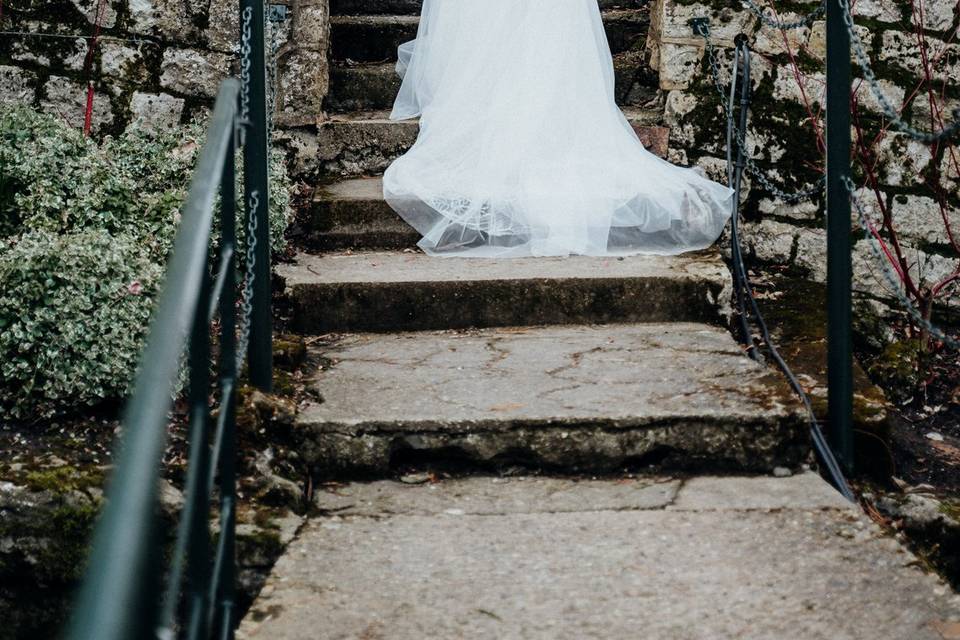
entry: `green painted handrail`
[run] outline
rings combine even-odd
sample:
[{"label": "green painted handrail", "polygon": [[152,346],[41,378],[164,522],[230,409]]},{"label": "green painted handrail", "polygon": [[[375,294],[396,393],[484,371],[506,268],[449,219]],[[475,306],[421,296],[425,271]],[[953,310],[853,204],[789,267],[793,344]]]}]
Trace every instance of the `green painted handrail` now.
[{"label": "green painted handrail", "polygon": [[847,475],[853,472],[854,461],[853,438],[853,378],[851,201],[845,183],[851,174],[851,42],[843,17],[844,9],[837,0],[826,1],[826,163],[827,291],[828,313],[828,426],[830,444]]},{"label": "green painted handrail", "polygon": [[[67,635],[68,640],[128,640],[150,638],[231,636],[233,624],[235,457],[234,423],[236,375],[235,216],[235,160],[240,82],[231,78],[222,84],[183,213],[166,279],[139,368],[133,393],[124,413],[122,435],[102,517],[96,529],[87,573],[75,604]],[[158,486],[172,400],[178,389],[183,354],[187,352],[190,369],[190,454],[185,500],[174,558],[164,599],[163,541],[158,534]],[[211,434],[209,405],[210,311],[218,303],[221,317],[219,389],[221,407],[215,431]],[[217,195],[221,195],[222,219],[218,285],[214,287],[209,268],[209,249]],[[208,518],[214,468],[219,474],[221,529],[216,551],[211,546]],[[184,613],[177,627],[173,619],[181,608]],[[185,574],[187,586],[181,598],[181,577]]]}]

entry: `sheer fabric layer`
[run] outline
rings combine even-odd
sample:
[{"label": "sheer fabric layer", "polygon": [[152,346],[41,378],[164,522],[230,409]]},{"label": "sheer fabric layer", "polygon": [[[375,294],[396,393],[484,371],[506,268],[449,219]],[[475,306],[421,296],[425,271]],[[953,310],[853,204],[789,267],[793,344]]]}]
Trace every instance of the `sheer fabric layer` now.
[{"label": "sheer fabric layer", "polygon": [[425,0],[417,39],[400,47],[398,69],[404,80],[391,117],[398,119],[420,118],[421,132],[413,148],[389,167],[383,179],[386,201],[423,236],[419,246],[431,255],[494,257],[580,255],[672,254],[705,248],[716,242],[729,217],[733,191],[690,169],[676,167],[647,151],[615,103],[612,59],[596,0]]}]

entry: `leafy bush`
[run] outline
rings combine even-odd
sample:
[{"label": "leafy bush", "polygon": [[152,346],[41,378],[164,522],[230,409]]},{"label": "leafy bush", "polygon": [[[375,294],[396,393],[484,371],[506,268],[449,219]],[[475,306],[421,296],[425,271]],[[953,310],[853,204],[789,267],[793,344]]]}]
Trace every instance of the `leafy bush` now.
[{"label": "leafy bush", "polygon": [[[205,125],[198,123],[154,137],[133,131],[97,144],[55,118],[26,108],[11,108],[0,114],[0,417],[23,419],[74,410],[123,395],[133,374],[149,322],[155,290],[165,269],[204,136]],[[273,251],[283,251],[289,211],[290,185],[280,153],[272,157],[270,200]],[[238,225],[242,250],[244,228]]]},{"label": "leafy bush", "polygon": [[45,417],[65,407],[79,408],[124,395],[150,320],[153,301],[163,275],[163,266],[149,259],[132,236],[111,234],[104,230],[87,230],[60,235],[46,231],[33,231],[14,241],[0,255],[0,404],[11,418],[22,419]]},{"label": "leafy bush", "polygon": [[[97,145],[52,116],[19,106],[0,115],[0,238],[40,229],[63,232],[92,228],[131,234],[141,238],[157,259],[165,260],[170,249],[202,142],[206,126],[199,122],[155,137],[135,130]],[[274,153],[271,159],[270,212],[273,251],[278,252],[285,248],[285,231],[290,215],[290,182],[280,153]],[[243,230],[240,224],[237,231],[243,241]],[[242,202],[238,197],[238,211],[242,211]]]}]

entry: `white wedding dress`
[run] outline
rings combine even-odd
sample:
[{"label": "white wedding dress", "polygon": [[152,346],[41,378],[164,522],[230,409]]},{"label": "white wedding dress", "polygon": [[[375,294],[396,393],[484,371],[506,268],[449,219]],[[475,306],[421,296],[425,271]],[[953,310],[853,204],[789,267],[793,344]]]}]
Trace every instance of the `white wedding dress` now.
[{"label": "white wedding dress", "polygon": [[613,62],[596,0],[425,0],[417,40],[401,45],[398,69],[404,80],[391,117],[396,120],[420,117],[421,133],[410,151],[390,165],[384,177],[384,195],[389,204],[424,237],[418,245],[430,255],[492,257],[589,255],[673,254],[706,248],[717,240],[731,214],[732,191],[691,169],[674,166],[647,151],[615,103]]}]

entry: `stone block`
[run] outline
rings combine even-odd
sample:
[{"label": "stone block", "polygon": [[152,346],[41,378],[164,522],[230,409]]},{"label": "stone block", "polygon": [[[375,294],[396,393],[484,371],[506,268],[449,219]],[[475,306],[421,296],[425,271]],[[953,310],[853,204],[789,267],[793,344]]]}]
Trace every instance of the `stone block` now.
[{"label": "stone block", "polygon": [[936,31],[946,31],[954,24],[957,13],[960,9],[956,0],[925,0],[923,4],[923,11],[922,24],[925,29]]},{"label": "stone block", "polygon": [[326,1],[320,3],[302,6],[295,12],[293,20],[293,35],[292,40],[301,48],[319,51],[327,51],[329,39],[329,11]]},{"label": "stone block", "polygon": [[[71,126],[77,128],[82,128],[84,124],[87,95],[87,87],[68,78],[59,76],[51,76],[42,89],[41,107],[44,111],[60,116]],[[94,99],[91,123],[93,133],[99,133],[114,122],[114,116],[109,96],[102,91],[96,91]]]},{"label": "stone block", "polygon": [[225,54],[213,52],[206,52],[194,49],[167,49],[164,53],[161,69],[162,73],[160,79],[161,86],[178,93],[190,96],[214,97],[217,93],[219,86],[229,73],[230,67],[230,57]]},{"label": "stone block", "polygon": [[329,82],[329,73],[326,52],[307,49],[296,49],[280,59],[277,106],[279,112],[285,115],[303,115],[313,119],[323,112],[322,104],[328,90]]},{"label": "stone block", "polygon": [[152,35],[161,35],[176,42],[187,42],[195,39],[198,34],[198,21],[206,11],[206,2],[185,2],[181,0],[129,0],[130,24],[131,30],[136,33]]},{"label": "stone block", "polygon": [[913,140],[904,134],[896,133],[891,133],[882,138],[876,145],[876,152],[879,159],[880,175],[884,184],[895,186],[908,186],[918,184],[923,182],[922,172],[926,170],[932,160],[930,149],[923,143]]},{"label": "stone block", "polygon": [[213,50],[230,53],[239,52],[240,44],[240,30],[239,3],[235,0],[210,0],[208,26],[205,32],[205,36],[208,44]]},{"label": "stone block", "polygon": [[[875,113],[884,113],[880,102],[870,85],[864,80],[854,80],[854,90],[857,101],[860,106],[865,109]],[[905,90],[888,80],[878,80],[878,84],[883,95],[894,109],[899,109],[903,104],[905,96]]]},{"label": "stone block", "polygon": [[692,79],[698,72],[704,52],[703,47],[695,45],[665,43],[660,46],[659,67],[659,74],[660,88],[664,90],[684,89],[688,88]]},{"label": "stone block", "polygon": [[101,0],[69,0],[90,24],[95,24],[99,21],[100,25],[105,28],[113,28],[116,24],[118,11],[117,10],[118,6],[123,4],[123,1],[113,0],[106,0],[101,4]]},{"label": "stone block", "polygon": [[905,4],[896,0],[858,0],[855,4],[853,11],[854,15],[858,17],[870,18],[882,22],[894,23],[901,22],[903,18],[903,7],[909,7],[909,3]]},{"label": "stone block", "polygon": [[[905,239],[916,242],[947,245],[949,241],[942,211],[937,201],[930,197],[913,195],[896,195],[892,201],[892,214],[895,228]],[[946,217],[950,221],[955,237],[960,238],[960,209],[946,207]]]},{"label": "stone block", "polygon": [[[878,59],[892,64],[913,74],[921,74],[923,69],[923,56],[914,34],[910,32],[891,30],[882,32],[882,43]],[[928,36],[925,40],[926,44],[926,57],[937,62],[931,65],[931,75],[934,80],[952,82],[960,75],[960,47],[954,42],[948,42]]]},{"label": "stone block", "polygon": [[138,48],[122,43],[108,41],[100,44],[101,62],[101,70],[103,74],[117,78],[124,78],[137,82],[142,82],[148,79],[149,72],[144,63],[143,52]]},{"label": "stone block", "polygon": [[758,223],[742,223],[741,228],[741,234],[746,250],[755,255],[757,259],[763,262],[778,264],[786,264],[790,261],[798,232],[798,228],[792,225],[772,220],[763,220]]},{"label": "stone block", "polygon": [[30,104],[34,101],[37,78],[35,74],[17,67],[0,65],[0,104],[6,105],[21,104]]},{"label": "stone block", "polygon": [[817,72],[808,74],[801,71],[795,72],[792,66],[777,67],[773,90],[773,97],[778,100],[787,100],[802,104],[808,103],[811,105],[824,103],[825,98],[825,75],[821,72]]},{"label": "stone block", "polygon": [[155,94],[136,92],[131,99],[130,108],[132,119],[129,128],[138,129],[153,133],[171,130],[179,125],[183,114],[185,101],[168,94]]}]

